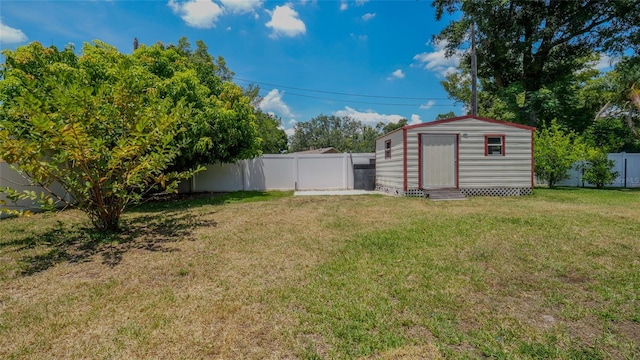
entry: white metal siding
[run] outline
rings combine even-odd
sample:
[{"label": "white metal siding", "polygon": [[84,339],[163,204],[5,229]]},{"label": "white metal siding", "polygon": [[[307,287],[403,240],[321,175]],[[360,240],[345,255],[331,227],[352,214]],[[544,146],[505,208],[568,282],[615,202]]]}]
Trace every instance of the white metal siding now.
[{"label": "white metal siding", "polygon": [[[531,187],[532,160],[531,147],[531,131],[511,126],[470,118],[428,126],[412,128],[408,130],[407,139],[408,150],[407,155],[408,166],[407,173],[409,188],[418,188],[418,134],[422,133],[433,134],[459,134],[458,162],[459,170],[459,188],[513,187]],[[485,137],[488,134],[505,134],[505,156],[484,156]]]},{"label": "white metal siding", "polygon": [[[403,130],[401,129],[376,139],[376,184],[382,186],[400,189],[404,189],[404,182],[403,155],[404,151],[403,136]],[[391,140],[391,159],[385,159],[385,143],[387,140]]]}]

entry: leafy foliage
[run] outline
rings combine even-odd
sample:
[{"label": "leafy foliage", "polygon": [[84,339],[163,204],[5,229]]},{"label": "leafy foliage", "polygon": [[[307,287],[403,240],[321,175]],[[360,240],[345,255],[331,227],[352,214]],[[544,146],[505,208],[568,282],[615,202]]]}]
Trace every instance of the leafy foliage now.
[{"label": "leafy foliage", "polygon": [[606,185],[612,184],[619,174],[617,171],[613,171],[613,167],[615,166],[615,162],[607,158],[607,153],[600,149],[592,148],[587,151],[586,162],[582,179],[594,185],[598,188],[602,188]]},{"label": "leafy foliage", "polygon": [[281,120],[273,115],[263,112],[257,108],[255,112],[257,128],[257,133],[261,140],[260,147],[261,152],[265,154],[278,154],[288,150],[288,139],[287,135],[281,126]]},{"label": "leafy foliage", "polygon": [[564,130],[554,119],[549,126],[539,128],[536,132],[535,136],[534,159],[534,171],[537,178],[546,182],[551,189],[559,182],[569,177],[568,171],[573,167],[576,162],[583,159],[585,149],[585,145],[581,138],[573,132]]},{"label": "leafy foliage", "polygon": [[188,103],[191,111],[190,120],[185,125],[185,131],[178,135],[175,142],[183,149],[173,163],[170,169],[178,171],[186,170],[198,164],[228,163],[236,160],[254,157],[260,153],[260,142],[257,132],[256,120],[251,100],[245,95],[240,87],[230,81],[234,75],[226,66],[224,59],[220,56],[216,59],[209,55],[207,46],[201,41],[197,41],[197,49],[192,51],[186,38],[180,38],[177,46],[171,45],[166,47],[161,44],[150,46],[141,45],[132,56],[152,73],[159,78],[158,89],[160,96],[171,99],[176,102],[182,99]]},{"label": "leafy foliage", "polygon": [[384,123],[380,122],[374,127],[365,124],[349,117],[341,117],[320,115],[307,122],[298,123],[294,128],[295,132],[290,139],[291,143],[290,148],[292,152],[329,147],[333,147],[342,152],[358,152],[362,153],[375,151],[375,139],[379,136],[403,127],[409,123],[407,119],[403,118],[395,122]]},{"label": "leafy foliage", "polygon": [[[182,47],[142,46],[131,55],[124,55],[112,47],[99,41],[84,45],[82,55],[76,55],[71,45],[60,51],[56,47],[45,48],[38,43],[3,52],[5,59],[0,86],[0,157],[26,174],[60,201],[70,202],[86,212],[95,227],[102,230],[118,229],[120,215],[128,205],[139,202],[146,193],[160,189],[167,191],[175,190],[179,181],[192,175],[203,164],[232,161],[238,158],[247,158],[259,153],[253,108],[238,86],[225,80],[229,74],[221,57],[215,64],[201,41],[194,53],[184,49],[186,40],[180,43]],[[54,182],[60,184],[70,195],[72,199],[51,190]],[[9,195],[16,198],[34,198],[28,193],[19,194],[14,192]]]},{"label": "leafy foliage", "polygon": [[396,123],[392,122],[385,124],[381,122],[376,125],[376,129],[380,134],[380,135],[388,133],[400,128],[408,124],[408,120],[406,118],[402,118],[397,122]]},{"label": "leafy foliage", "polygon": [[[45,193],[27,190],[20,191],[7,187],[0,187],[0,194],[4,194],[9,201],[9,202],[16,203],[21,200],[28,200],[39,204],[41,210],[48,210],[53,211],[56,207],[56,201]],[[3,199],[0,199],[0,210],[0,214],[4,213],[11,216],[22,216],[31,215],[32,211],[30,209],[22,208],[14,209],[7,207],[7,200]]]},{"label": "leafy foliage", "polygon": [[604,117],[595,120],[586,130],[584,134],[587,142],[591,147],[602,149],[607,152],[640,152],[640,139],[636,138],[631,130],[625,123],[625,121],[618,117]]},{"label": "leafy foliage", "polygon": [[571,79],[579,70],[585,69],[586,61],[594,52],[607,51],[620,52],[628,47],[634,47],[636,51],[640,45],[638,35],[640,28],[640,9],[634,0],[606,2],[584,0],[576,1],[509,1],[499,0],[477,1],[451,0],[435,0],[436,18],[440,21],[445,14],[454,14],[460,11],[464,14],[459,20],[452,21],[435,37],[435,41],[444,41],[450,55],[468,41],[468,31],[472,24],[476,23],[478,68],[478,76],[482,82],[482,89],[501,101],[515,116],[515,121],[535,126],[547,124],[554,116],[561,120],[554,108],[572,102]]},{"label": "leafy foliage", "polygon": [[378,135],[378,131],[371,127],[349,117],[344,117],[320,115],[308,121],[296,124],[295,131],[290,140],[290,150],[293,152],[329,147],[333,147],[342,152],[373,152],[375,148],[375,139]]},{"label": "leafy foliage", "polygon": [[260,139],[260,148],[262,153],[267,154],[278,154],[287,151],[288,147],[288,137],[282,126],[282,120],[274,115],[263,112],[260,108],[260,104],[263,99],[259,94],[260,87],[254,84],[249,84],[244,90],[244,94],[250,99],[250,103],[254,108],[258,135]]},{"label": "leafy foliage", "polygon": [[640,133],[638,130],[640,123],[640,56],[625,57],[616,65],[614,69],[603,76],[588,83],[584,88],[585,97],[595,99],[594,103],[598,104],[598,110],[595,116],[596,120],[600,118],[607,119],[621,119],[631,132],[636,139],[640,139]]},{"label": "leafy foliage", "polygon": [[[126,206],[138,200],[157,185],[170,190],[177,186],[177,181],[189,176],[191,172],[169,172],[165,171],[181,151],[174,141],[183,130],[183,121],[191,116],[191,109],[182,101],[176,102],[160,96],[158,89],[158,78],[133,59],[100,42],[84,45],[82,56],[76,57],[71,46],[61,51],[34,43],[16,50],[3,52],[7,60],[3,72],[0,94],[3,105],[0,120],[0,157],[27,174],[37,183],[48,189],[53,182],[59,182],[71,195],[79,208],[85,211],[96,228],[107,230],[117,229],[120,215]],[[61,194],[55,194],[61,200],[65,200]]]},{"label": "leafy foliage", "polygon": [[445,119],[456,117],[456,114],[452,111],[448,111],[450,112],[438,114],[436,117],[436,120],[440,120]]}]

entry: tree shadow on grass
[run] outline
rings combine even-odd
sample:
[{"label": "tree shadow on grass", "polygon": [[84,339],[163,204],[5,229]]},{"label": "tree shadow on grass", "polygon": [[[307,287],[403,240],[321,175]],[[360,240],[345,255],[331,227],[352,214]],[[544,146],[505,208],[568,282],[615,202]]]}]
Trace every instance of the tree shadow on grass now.
[{"label": "tree shadow on grass", "polygon": [[281,197],[291,196],[292,192],[282,191],[237,191],[233,192],[206,192],[179,194],[167,194],[151,197],[144,203],[134,208],[132,211],[143,213],[150,213],[171,210],[179,210],[210,205],[221,205],[235,203],[266,201]]},{"label": "tree shadow on grass", "polygon": [[162,213],[138,216],[133,219],[122,221],[122,230],[118,232],[101,232],[85,225],[77,225],[65,226],[60,220],[54,228],[43,233],[36,234],[2,245],[9,246],[16,246],[15,251],[39,248],[46,249],[38,254],[25,256],[19,259],[22,275],[31,275],[45,270],[59,263],[82,263],[92,261],[97,257],[101,258],[103,264],[113,267],[120,263],[124,254],[133,249],[138,249],[156,252],[168,252],[179,251],[167,244],[187,240],[194,240],[192,236],[195,229],[202,226],[215,227],[217,223],[211,220],[204,221],[191,213],[182,211],[174,211]]},{"label": "tree shadow on grass", "polygon": [[[38,254],[24,256],[19,259],[22,275],[31,275],[45,270],[59,263],[79,263],[94,261],[96,257],[101,257],[103,264],[113,267],[120,263],[124,254],[128,251],[134,249],[163,252],[177,251],[176,247],[169,247],[169,243],[192,239],[193,231],[199,227],[217,227],[217,222],[210,220],[204,220],[202,215],[195,215],[187,209],[210,205],[221,205],[233,203],[264,201],[272,200],[276,198],[291,196],[293,192],[238,191],[227,193],[199,193],[166,195],[154,198],[130,211],[134,216],[121,220],[123,231],[115,233],[104,233],[83,225],[69,225],[59,221],[53,228],[43,232],[33,232],[23,237],[7,242],[0,242],[0,248],[13,248],[14,252],[32,249]],[[208,210],[207,216],[217,212]]]}]

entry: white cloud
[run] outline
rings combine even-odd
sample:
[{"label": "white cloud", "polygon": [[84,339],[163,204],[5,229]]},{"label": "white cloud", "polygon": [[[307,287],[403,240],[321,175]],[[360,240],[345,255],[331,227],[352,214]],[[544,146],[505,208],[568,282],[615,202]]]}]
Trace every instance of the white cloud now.
[{"label": "white cloud", "polygon": [[605,54],[600,54],[600,58],[599,58],[598,62],[593,65],[593,68],[601,71],[606,70],[608,70],[615,66],[620,60],[620,58],[613,58]]},{"label": "white cloud", "polygon": [[219,5],[210,0],[189,0],[185,1],[169,0],[168,5],[173,11],[173,12],[181,17],[186,23],[189,26],[197,28],[210,28],[215,27],[215,24],[219,17],[224,11]]},{"label": "white cloud", "polygon": [[367,21],[375,17],[376,15],[376,13],[367,13],[363,15],[362,18],[363,21]]},{"label": "white cloud", "polygon": [[357,35],[353,33],[350,33],[351,38],[352,38],[359,41],[366,41],[368,40],[368,36],[366,35]]},{"label": "white cloud", "polygon": [[410,118],[409,125],[419,124],[422,123],[422,120],[420,116],[416,114],[412,114]]},{"label": "white cloud", "polygon": [[271,20],[264,25],[273,29],[271,36],[272,38],[276,38],[282,36],[294,37],[298,35],[306,33],[306,27],[303,21],[298,18],[299,14],[293,9],[291,4],[286,4],[282,6],[276,6],[273,11],[267,11],[271,16]]},{"label": "white cloud", "polygon": [[[346,0],[341,0],[340,5],[340,11],[344,11],[348,9],[349,8],[348,1]],[[370,0],[356,0],[355,2],[356,6],[362,6]],[[365,21],[367,20],[369,19],[365,19]]]},{"label": "white cloud", "polygon": [[229,25],[226,29],[226,31],[228,31],[232,30],[232,27],[230,26]]},{"label": "white cloud", "polygon": [[446,41],[439,42],[441,43],[432,44],[434,51],[430,52],[425,52],[415,55],[413,59],[419,62],[419,66],[425,67],[424,69],[435,72],[441,76],[445,76],[449,73],[457,71],[457,67],[460,61],[462,53],[461,51],[457,51],[447,58],[445,54]]},{"label": "white cloud", "polygon": [[282,100],[282,96],[285,92],[281,92],[277,89],[273,89],[263,98],[259,105],[259,108],[268,113],[271,113],[281,117],[291,118],[294,116],[291,110],[287,104]]},{"label": "white cloud", "polygon": [[261,7],[263,2],[262,0],[218,0],[224,5],[224,9],[232,13],[246,13],[255,12],[256,9]]},{"label": "white cloud", "polygon": [[401,79],[405,78],[405,74],[404,73],[401,69],[396,69],[388,78],[387,76],[387,80],[391,81],[397,79]]},{"label": "white cloud", "polygon": [[382,114],[368,110],[365,112],[361,112],[347,106],[344,110],[340,110],[333,112],[333,115],[340,117],[344,117],[347,116],[351,118],[362,122],[363,123],[374,126],[380,122],[387,123],[392,122],[396,122],[400,120],[405,117],[398,115],[392,115]]},{"label": "white cloud", "polygon": [[20,30],[9,26],[4,24],[0,18],[0,43],[17,43],[24,42],[28,39],[26,35]]},{"label": "white cloud", "polygon": [[430,100],[425,104],[420,105],[420,109],[428,110],[429,109],[433,107],[436,103],[434,100]]},{"label": "white cloud", "polygon": [[290,119],[288,122],[288,124],[289,128],[286,128],[282,127],[288,137],[290,137],[294,135],[295,133],[295,126],[298,122],[298,121],[294,119]]}]

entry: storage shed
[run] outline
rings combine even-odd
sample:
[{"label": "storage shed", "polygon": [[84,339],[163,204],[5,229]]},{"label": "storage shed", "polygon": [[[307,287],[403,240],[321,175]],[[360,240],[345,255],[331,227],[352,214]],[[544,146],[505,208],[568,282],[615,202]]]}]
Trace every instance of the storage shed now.
[{"label": "storage shed", "polygon": [[533,164],[533,141],[534,127],[474,116],[464,116],[413,125],[408,125],[380,137],[376,139],[376,189],[398,195],[417,196],[424,196],[429,189],[458,189],[466,196],[514,196],[531,194],[534,186]]}]

